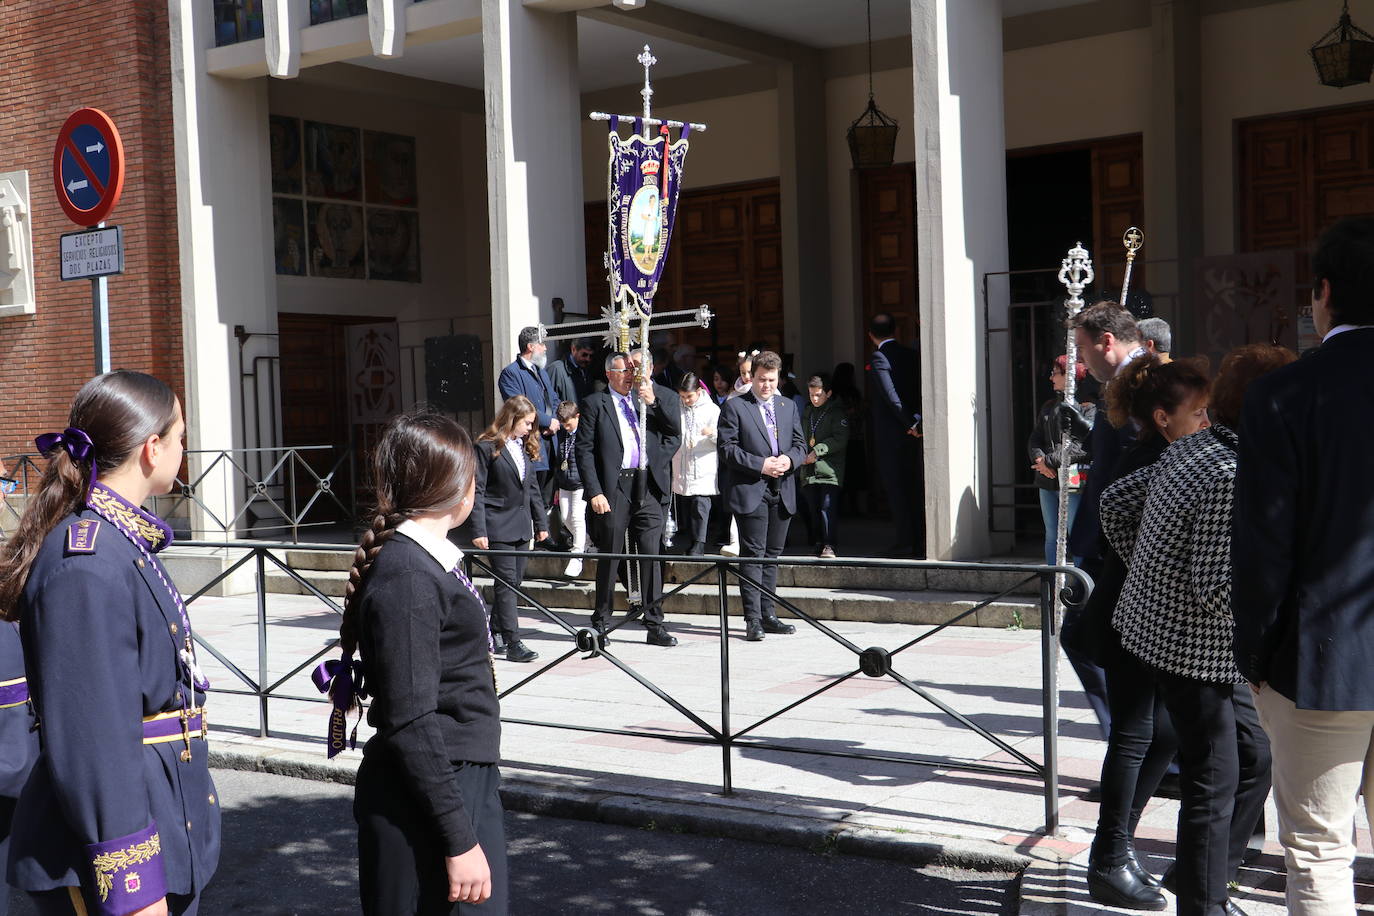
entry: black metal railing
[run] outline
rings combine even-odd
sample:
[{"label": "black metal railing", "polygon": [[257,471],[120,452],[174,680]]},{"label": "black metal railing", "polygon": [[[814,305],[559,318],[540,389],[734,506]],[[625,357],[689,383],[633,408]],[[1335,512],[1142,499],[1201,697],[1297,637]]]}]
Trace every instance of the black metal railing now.
[{"label": "black metal railing", "polygon": [[[192,536],[219,535],[258,537],[289,536],[292,542],[299,542],[301,530],[352,524],[356,514],[349,498],[341,495],[341,488],[347,492],[353,452],[326,445],[186,451],[189,466],[198,466],[199,472],[184,479],[179,474],[172,493],[150,498],[149,509],[176,527],[192,507],[199,509],[205,525],[182,528]],[[0,458],[17,487],[0,505],[0,540],[17,523],[29,493],[37,488],[47,461],[41,455],[29,454]],[[208,497],[209,488],[218,486],[223,494],[222,504]]]},{"label": "black metal railing", "polygon": [[[1075,568],[998,564],[852,559],[823,560],[791,557],[769,560],[711,557],[640,556],[625,554],[559,554],[600,561],[645,559],[699,566],[698,570],[663,594],[657,603],[670,610],[673,598],[695,583],[713,580],[718,594],[719,722],[694,709],[620,657],[602,634],[535,599],[527,588],[505,581],[488,562],[492,556],[532,556],[529,552],[472,549],[465,554],[470,571],[478,571],[511,587],[528,610],[555,625],[566,639],[566,649],[500,693],[503,700],[573,658],[600,657],[683,716],[696,728],[696,734],[677,734],[506,717],[508,723],[720,747],[722,756],[721,792],[733,793],[733,757],[735,750],[764,750],[1035,778],[1043,783],[1047,833],[1058,830],[1058,627],[1054,600],[1057,587],[1066,604],[1080,606],[1092,589],[1091,579]],[[939,698],[897,667],[903,654],[1032,582],[1039,585],[1043,761],[1038,761]],[[947,571],[1012,574],[1015,581],[1005,588],[895,647],[860,646],[788,599],[766,588],[739,568],[754,563],[790,567]],[[890,679],[961,726],[979,736],[1015,761],[1006,765],[979,760],[932,757],[895,748],[852,751],[827,750],[756,735],[764,726],[839,686],[860,677]],[[741,726],[732,716],[730,644],[728,622],[730,583],[755,587],[774,600],[779,608],[851,654],[852,662],[809,693]],[[269,699],[325,703],[326,697],[282,692],[288,683],[337,649],[334,639],[269,684],[267,570],[277,569],[338,614],[342,605],[322,592],[283,555],[286,551],[337,552],[352,548],[326,545],[233,542],[203,545],[243,551],[243,556],[186,600],[190,605],[249,563],[254,564],[257,611],[258,654],[255,678],[198,634],[197,642],[232,673],[243,687],[216,688],[217,692],[257,697],[259,707],[259,736],[269,737]],[[635,617],[620,615],[613,631]]]}]

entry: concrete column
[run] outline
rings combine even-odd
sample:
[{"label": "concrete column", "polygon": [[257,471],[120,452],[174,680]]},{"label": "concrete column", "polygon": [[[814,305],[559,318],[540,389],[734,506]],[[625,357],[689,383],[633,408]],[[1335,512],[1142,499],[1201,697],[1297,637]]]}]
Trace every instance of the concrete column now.
[{"label": "concrete column", "polygon": [[[1195,338],[1189,301],[1192,274],[1190,260],[1202,253],[1203,228],[1202,199],[1202,138],[1200,70],[1200,0],[1153,0],[1151,8],[1151,70],[1150,121],[1143,140],[1144,172],[1146,248],[1143,253],[1147,268],[1146,285],[1155,295],[1161,316],[1173,322],[1177,351],[1188,352]],[[1174,308],[1170,311],[1158,294],[1179,293]],[[1118,241],[1110,238],[1102,243],[1115,245]],[[1158,263],[1178,259],[1176,264]]]},{"label": "concrete column", "polygon": [[[186,387],[183,404],[187,422],[188,450],[219,450],[276,443],[244,440],[241,418],[238,347],[232,328],[240,324],[250,331],[275,331],[276,289],[273,263],[267,79],[233,80],[210,77],[205,72],[206,49],[214,46],[211,4],[169,4],[180,276]],[[212,472],[198,487],[195,495],[205,508],[193,508],[192,527],[207,534],[235,516],[242,481],[225,462],[193,454],[188,461],[192,481],[213,464]]]},{"label": "concrete column", "polygon": [[580,111],[576,14],[542,12],[525,7],[520,0],[482,0],[482,25],[486,110],[486,143],[492,289],[493,375],[513,357],[519,328],[541,321],[552,322],[552,298],[561,296],[569,311],[586,312],[586,302],[580,125],[585,113]]},{"label": "concrete column", "polygon": [[803,387],[806,373],[834,365],[834,339],[831,332],[833,302],[830,297],[829,204],[828,192],[825,82],[820,54],[800,55],[778,66],[778,88],[783,271],[784,275],[784,349],[796,355],[794,368]]},{"label": "concrete column", "polygon": [[[990,547],[989,388],[982,301],[982,274],[1007,268],[1001,0],[911,0],[915,103],[918,267],[923,397],[927,554],[932,559],[967,560],[986,556]],[[991,385],[999,391],[996,401],[1006,404],[1006,357],[994,352]],[[990,316],[1000,326],[1005,316]]]}]

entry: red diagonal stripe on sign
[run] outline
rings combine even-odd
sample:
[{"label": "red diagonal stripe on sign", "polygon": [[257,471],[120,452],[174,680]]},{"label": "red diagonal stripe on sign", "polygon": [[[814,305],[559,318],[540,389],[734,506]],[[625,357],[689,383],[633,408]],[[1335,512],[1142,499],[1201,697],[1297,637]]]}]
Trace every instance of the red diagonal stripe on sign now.
[{"label": "red diagonal stripe on sign", "polygon": [[76,161],[83,172],[99,194],[103,196],[105,192],[105,188],[101,181],[97,178],[92,169],[74,144],[70,136],[64,138],[67,149]]}]

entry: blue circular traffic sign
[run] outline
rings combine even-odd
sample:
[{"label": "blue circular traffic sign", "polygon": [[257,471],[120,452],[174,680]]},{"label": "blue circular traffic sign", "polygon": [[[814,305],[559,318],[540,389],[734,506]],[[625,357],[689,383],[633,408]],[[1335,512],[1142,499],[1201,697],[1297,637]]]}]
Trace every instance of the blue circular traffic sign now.
[{"label": "blue circular traffic sign", "polygon": [[83,108],[73,113],[62,126],[54,151],[53,172],[58,200],[69,219],[81,226],[93,226],[103,221],[114,208],[122,191],[124,174],[123,149],[119,133],[112,120],[102,111],[92,108]]}]

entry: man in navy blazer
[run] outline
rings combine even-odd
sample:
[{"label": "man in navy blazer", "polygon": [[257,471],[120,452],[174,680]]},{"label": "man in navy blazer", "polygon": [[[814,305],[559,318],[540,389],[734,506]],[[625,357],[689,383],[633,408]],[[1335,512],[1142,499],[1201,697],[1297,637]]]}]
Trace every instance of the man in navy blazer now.
[{"label": "man in navy blazer", "polygon": [[1374,675],[1374,473],[1374,276],[1374,218],[1352,218],[1339,222],[1322,236],[1312,261],[1312,316],[1323,344],[1300,360],[1256,380],[1248,390],[1240,424],[1231,549],[1236,662],[1254,690],[1261,723],[1271,739],[1273,783],[1287,867],[1287,903],[1290,914],[1353,913],[1353,822],[1358,795],[1363,794],[1367,813],[1374,821]]},{"label": "man in navy blazer", "polygon": [[[789,526],[797,506],[796,475],[808,453],[795,403],[777,393],[782,362],[776,353],[765,351],[754,358],[750,392],[725,402],[718,421],[718,456],[720,487],[725,506],[738,520],[741,558],[779,557],[785,545]],[[762,640],[765,633],[786,634],[795,632],[795,627],[778,619],[772,598],[741,581],[740,588],[748,641]],[[741,574],[761,584],[768,592],[776,592],[777,565],[740,563]]]},{"label": "man in navy blazer", "polygon": [[896,322],[890,314],[880,312],[871,319],[868,337],[875,348],[866,367],[872,404],[872,434],[879,474],[890,501],[896,527],[895,542],[885,551],[888,555],[905,557],[924,556],[924,510],[916,496],[919,486],[920,464],[919,443],[921,416],[919,412],[919,358],[917,352],[895,340]]},{"label": "man in navy blazer", "polygon": [[[542,340],[538,327],[530,326],[522,329],[518,336],[519,355],[500,372],[497,388],[503,400],[518,395],[525,395],[536,409],[536,428],[540,430],[541,440],[540,458],[531,465],[537,473],[541,498],[546,509],[557,507],[557,500],[553,498],[553,477],[551,460],[552,438],[559,430],[560,425],[555,416],[560,397],[544,368],[547,346]],[[549,530],[558,533],[560,526],[550,526]]]}]

